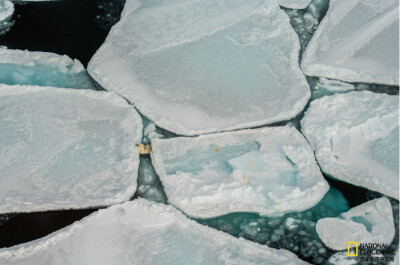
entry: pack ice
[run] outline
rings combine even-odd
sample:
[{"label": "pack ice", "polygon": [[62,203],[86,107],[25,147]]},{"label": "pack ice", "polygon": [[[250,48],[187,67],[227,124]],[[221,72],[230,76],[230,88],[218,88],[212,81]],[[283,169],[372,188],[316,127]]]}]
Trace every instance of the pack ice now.
[{"label": "pack ice", "polygon": [[398,199],[399,195],[399,124],[398,120],[399,104],[398,96],[390,96],[386,94],[379,94],[366,91],[352,92],[323,97],[312,102],[301,122],[302,131],[314,149],[317,160],[322,170],[333,177],[352,184],[370,189]]},{"label": "pack ice", "polygon": [[178,134],[193,135],[251,127],[291,119],[303,109],[310,96],[308,84],[298,66],[299,40],[290,24],[287,16],[274,1],[246,0],[181,0],[161,1],[127,0],[121,19],[112,29],[106,41],[90,61],[88,69],[90,75],[106,89],[120,94],[132,102],[138,110],[161,127]]},{"label": "pack ice", "polygon": [[337,218],[324,218],[317,221],[316,230],[319,236],[326,246],[335,250],[343,250],[348,248],[348,242],[390,244],[394,238],[395,234],[395,230],[391,205],[388,199],[383,197],[375,200],[369,201],[346,212],[341,214],[341,216]]},{"label": "pack ice", "polygon": [[113,264],[117,265],[128,264],[146,265],[169,264],[183,265],[190,264],[241,264],[245,265],[256,264],[277,264],[303,265],[307,264],[289,251],[272,249],[266,246],[233,237],[224,233],[199,224],[189,219],[173,207],[140,199],[101,210],[82,220],[42,239],[7,249],[0,250],[0,264],[54,264],[54,260],[62,260],[64,264]]},{"label": "pack ice", "polygon": [[108,205],[128,200],[136,190],[139,159],[135,144],[141,141],[142,127],[139,115],[124,99],[112,93],[87,90],[80,90],[26,86],[12,86],[0,85],[0,213],[41,211],[58,209],[83,208]]},{"label": "pack ice", "polygon": [[233,212],[253,212],[271,216],[280,216],[287,212],[304,210],[310,208],[319,202],[327,191],[329,187],[319,170],[310,147],[302,135],[295,128],[285,127],[274,127],[259,129],[206,135],[194,138],[181,137],[168,139],[154,139],[153,144],[152,161],[164,187],[169,202],[190,216],[198,218],[209,218],[219,216]]},{"label": "pack ice", "polygon": [[307,7],[310,4],[311,0],[277,0],[278,4],[284,7],[294,9],[303,9]]},{"label": "pack ice", "polygon": [[376,83],[399,86],[399,62],[398,58],[399,50],[399,0],[331,0],[328,12],[315,33],[304,54],[301,65],[305,75],[333,78],[351,82],[359,82]]},{"label": "pack ice", "polygon": [[94,83],[89,76],[81,63],[77,60],[73,60],[65,55],[62,56],[57,54],[45,52],[34,52],[19,50],[0,48],[0,83],[11,85],[32,85],[56,87],[90,89],[95,89]]}]

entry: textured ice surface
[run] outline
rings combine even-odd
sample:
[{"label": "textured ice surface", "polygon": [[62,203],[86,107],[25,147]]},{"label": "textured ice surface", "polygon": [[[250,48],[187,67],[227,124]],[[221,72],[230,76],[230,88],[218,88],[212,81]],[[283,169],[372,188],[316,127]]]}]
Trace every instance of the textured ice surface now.
[{"label": "textured ice surface", "polygon": [[326,264],[328,265],[332,264],[333,265],[353,265],[358,264],[358,261],[356,257],[348,256],[348,252],[346,251],[342,251],[344,252],[338,252],[331,256]]},{"label": "textured ice surface", "polygon": [[319,170],[310,147],[302,135],[295,128],[285,127],[274,127],[252,130],[248,130],[195,137],[180,137],[163,140],[155,139],[152,144],[153,148],[152,159],[155,168],[165,189],[169,202],[191,216],[199,218],[209,218],[233,212],[254,212],[269,216],[282,215],[287,212],[305,210],[317,204],[326,193],[329,187]]},{"label": "textured ice surface", "polygon": [[15,212],[25,212],[100,206],[121,202],[129,199],[136,191],[139,157],[135,144],[140,143],[142,134],[142,124],[139,116],[132,106],[123,99],[113,93],[66,89],[25,86],[12,86],[0,85],[0,213]]},{"label": "textured ice surface", "polygon": [[350,91],[354,91],[356,89],[354,85],[336,80],[332,80],[321,77],[317,80],[313,80],[316,78],[311,78],[310,77],[311,81],[309,81],[312,93],[312,100],[325,96],[329,95],[333,95],[339,93],[345,93]]},{"label": "textured ice surface", "polygon": [[306,50],[301,65],[305,74],[312,76],[321,76],[353,82],[366,82],[393,85],[399,85],[399,0],[331,0],[328,12],[319,26]]},{"label": "textured ice surface", "polygon": [[320,98],[312,102],[301,122],[302,131],[315,151],[316,157],[322,170],[328,174],[338,179],[379,192],[397,199],[399,195],[399,127],[398,119],[399,105],[398,96],[391,96],[384,94],[378,94],[366,91],[353,92]]},{"label": "textured ice surface", "polygon": [[299,41],[285,14],[274,1],[242,0],[191,0],[153,1],[127,0],[121,20],[111,31],[106,41],[89,63],[88,71],[105,89],[117,92],[128,99],[147,117],[161,127],[177,134],[192,135],[250,127],[290,119],[302,110],[310,96],[308,84],[298,66]]},{"label": "textured ice surface", "polygon": [[46,237],[32,242],[7,249],[0,250],[0,264],[54,264],[55,260],[60,261],[64,264],[112,264],[116,265],[123,264],[151,265],[164,264],[207,264],[264,264],[295,265],[307,264],[288,251],[269,248],[243,239],[238,239],[224,233],[201,225],[187,218],[175,208],[140,199],[120,205],[116,205],[98,212],[76,223]]},{"label": "textured ice surface", "polygon": [[158,202],[166,203],[167,199],[164,190],[151,162],[150,157],[146,156],[142,156],[140,160],[138,180],[137,196],[150,200]]},{"label": "textured ice surface", "polygon": [[287,8],[298,9],[303,9],[307,7],[311,1],[312,0],[277,0],[277,1],[279,4],[280,5]]},{"label": "textured ice surface", "polygon": [[81,63],[77,59],[73,60],[65,55],[61,56],[53,53],[43,52],[33,52],[18,50],[4,49],[0,49],[0,83],[11,85],[32,85],[71,88],[95,89],[94,83],[89,76]]},{"label": "textured ice surface", "polygon": [[322,264],[333,254],[332,250],[326,248],[318,236],[315,230],[315,224],[318,219],[329,217],[335,217],[349,209],[348,203],[341,192],[331,187],[329,191],[317,205],[303,212],[285,214],[283,217],[262,217],[257,214],[245,213],[234,213],[223,216],[210,219],[199,219],[198,222],[228,233],[238,237],[242,237],[255,242],[279,249],[286,249],[296,254],[301,258],[306,260],[314,264]]},{"label": "textured ice surface", "polygon": [[14,12],[14,6],[12,2],[8,0],[4,0],[0,1],[0,23],[4,22],[8,22],[11,18]]},{"label": "textured ice surface", "polygon": [[391,205],[388,199],[383,197],[383,198],[372,200],[354,208],[345,213],[342,213],[339,218],[328,218],[320,219],[316,225],[316,231],[325,245],[334,250],[345,250],[348,246],[348,242],[369,243],[381,243],[390,244],[395,236],[395,230]]}]

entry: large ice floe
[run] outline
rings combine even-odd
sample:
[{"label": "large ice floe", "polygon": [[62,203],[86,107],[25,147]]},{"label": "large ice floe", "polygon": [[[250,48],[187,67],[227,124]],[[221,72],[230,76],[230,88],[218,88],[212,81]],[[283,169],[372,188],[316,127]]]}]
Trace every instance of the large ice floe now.
[{"label": "large ice floe", "polygon": [[53,53],[43,52],[34,52],[19,50],[0,48],[0,83],[11,85],[32,85],[56,87],[69,88],[95,89],[95,85],[81,63],[77,59],[73,60],[65,55],[61,56]]},{"label": "large ice floe", "polygon": [[164,187],[169,202],[190,216],[200,218],[208,218],[222,215],[233,212],[253,212],[271,216],[278,216],[291,211],[300,211],[310,208],[319,202],[329,188],[317,165],[310,147],[302,135],[292,127],[274,127],[268,128],[222,133],[197,137],[182,137],[167,139],[156,139],[152,141],[153,148],[152,161]]},{"label": "large ice floe", "polygon": [[352,92],[323,97],[312,102],[301,122],[302,131],[314,149],[317,160],[322,170],[330,176],[352,184],[370,189],[398,199],[399,195],[399,103],[398,96],[390,96],[386,94],[379,94],[366,91]]},{"label": "large ice floe", "polygon": [[12,86],[0,85],[0,213],[15,212],[26,212],[76,208],[83,208],[108,205],[128,200],[136,192],[139,157],[135,144],[141,142],[142,128],[140,116],[124,99],[113,93],[81,90],[27,86]]},{"label": "large ice floe", "polygon": [[303,9],[307,7],[310,4],[311,0],[277,0],[278,4],[284,7],[294,9]]},{"label": "large ice floe", "polygon": [[393,85],[399,85],[399,62],[398,58],[399,50],[399,0],[331,0],[329,10],[316,31],[304,54],[301,66],[306,75],[315,76],[321,76],[353,82],[363,82]]},{"label": "large ice floe", "polygon": [[308,264],[289,251],[283,250],[277,250],[242,239],[238,239],[219,231],[201,225],[189,219],[173,207],[139,199],[133,201],[101,210],[83,220],[39,240],[6,249],[0,250],[0,264],[54,264],[55,260],[60,261],[64,264],[112,264],[116,265],[123,264],[151,265],[164,264],[205,264],[241,264],[245,265],[256,264],[297,265]]},{"label": "large ice floe", "polygon": [[178,134],[193,135],[251,127],[290,119],[299,114],[306,104],[310,96],[308,84],[298,65],[299,39],[290,24],[289,19],[274,0],[195,0],[185,1],[177,0],[152,2],[136,0],[127,0],[120,23],[113,27],[106,41],[90,61],[88,69],[90,75],[106,89],[120,94],[129,100],[147,117],[161,127]]},{"label": "large ice floe", "polygon": [[5,0],[1,0],[0,3],[0,35],[1,35],[7,32],[9,29],[14,23],[14,22],[9,21],[11,20],[14,13],[14,5],[11,1]]},{"label": "large ice floe", "polygon": [[348,248],[348,242],[368,243],[385,244],[390,244],[394,238],[395,232],[392,209],[391,205],[388,199],[383,197],[375,200],[369,201],[346,212],[341,214],[338,218],[328,218],[320,219],[316,225],[316,230],[319,236],[326,246],[335,250],[343,250]]}]

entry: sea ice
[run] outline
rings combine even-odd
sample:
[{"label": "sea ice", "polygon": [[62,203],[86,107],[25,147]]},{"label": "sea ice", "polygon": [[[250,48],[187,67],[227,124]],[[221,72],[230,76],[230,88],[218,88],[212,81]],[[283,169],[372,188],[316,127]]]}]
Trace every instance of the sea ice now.
[{"label": "sea ice", "polygon": [[316,81],[314,81],[314,80],[310,82],[310,86],[312,91],[312,100],[325,96],[329,95],[333,95],[339,93],[345,93],[350,91],[354,91],[356,89],[354,85],[336,80],[331,80],[321,77]]},{"label": "sea ice", "polygon": [[352,184],[370,189],[398,199],[399,195],[399,113],[399,101],[398,96],[392,96],[374,93],[367,91],[362,91],[328,96],[312,101],[310,106],[301,122],[302,131],[314,149],[317,160],[322,170],[330,176]]},{"label": "sea ice", "polygon": [[14,12],[14,6],[12,2],[8,0],[4,0],[0,1],[0,24],[4,22],[6,22],[10,21]]},{"label": "sea ice", "polygon": [[381,243],[390,244],[395,236],[395,230],[391,205],[388,199],[384,197],[383,198],[375,199],[353,208],[347,212],[343,213],[337,218],[328,218],[320,219],[316,225],[316,230],[319,236],[326,246],[335,250],[343,250],[348,248],[348,242],[369,243]]},{"label": "sea ice", "polygon": [[41,211],[61,209],[82,208],[110,205],[128,200],[136,192],[139,157],[135,144],[140,143],[142,134],[142,126],[140,117],[131,105],[114,93],[30,86],[14,86],[0,85],[0,213]]},{"label": "sea ice", "polygon": [[278,4],[284,7],[294,9],[303,9],[307,7],[310,4],[311,0],[277,0]]},{"label": "sea ice", "polygon": [[64,264],[112,264],[116,265],[123,264],[151,265],[164,264],[184,265],[189,264],[241,264],[245,265],[256,264],[302,265],[308,264],[289,251],[274,249],[242,239],[235,238],[222,232],[201,225],[189,219],[173,207],[140,199],[132,201],[101,210],[78,222],[46,237],[32,242],[0,250],[0,264],[54,264],[55,260],[60,261]]},{"label": "sea ice", "polygon": [[11,85],[33,85],[54,87],[92,89],[96,89],[95,85],[81,63],[77,59],[73,60],[65,55],[61,56],[53,53],[43,52],[34,52],[19,50],[15,50],[2,48],[0,51],[0,83]]},{"label": "sea ice", "polygon": [[285,14],[274,1],[244,0],[191,0],[153,1],[127,0],[120,23],[113,27],[106,41],[90,61],[88,69],[90,75],[106,89],[120,94],[132,102],[140,112],[161,127],[177,134],[192,135],[251,127],[290,119],[300,113],[310,97],[310,92],[307,82],[298,65],[299,41]]},{"label": "sea ice", "polygon": [[287,212],[305,210],[317,204],[325,194],[329,188],[316,163],[311,149],[304,137],[295,128],[285,127],[275,127],[215,134],[196,137],[182,137],[167,139],[154,139],[152,144],[153,148],[152,161],[164,187],[169,202],[190,216],[198,218],[208,218],[222,215],[233,212],[253,212],[271,216],[282,215]]},{"label": "sea ice", "polygon": [[350,256],[348,256],[348,252],[346,251],[342,251],[344,252],[338,252],[331,256],[326,264],[328,265],[332,264],[333,265],[354,265],[358,264],[358,257]]},{"label": "sea ice", "polygon": [[331,0],[328,12],[320,24],[304,54],[301,65],[305,75],[316,76],[322,76],[352,82],[359,82],[376,83],[399,86],[399,0]]}]

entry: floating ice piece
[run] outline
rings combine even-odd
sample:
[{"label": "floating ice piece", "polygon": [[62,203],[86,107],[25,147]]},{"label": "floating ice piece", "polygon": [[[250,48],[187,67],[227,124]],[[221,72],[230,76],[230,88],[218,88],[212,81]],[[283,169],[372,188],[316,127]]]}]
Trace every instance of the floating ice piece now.
[{"label": "floating ice piece", "polygon": [[294,9],[303,9],[307,7],[310,4],[311,0],[277,0],[278,4],[284,7]]},{"label": "floating ice piece", "polygon": [[357,257],[352,256],[348,256],[348,252],[346,251],[342,251],[344,252],[338,252],[331,256],[326,264],[339,265],[353,265],[358,264],[358,262]]},{"label": "floating ice piece", "polygon": [[141,142],[142,128],[140,116],[126,101],[113,93],[79,90],[25,86],[12,86],[0,85],[0,213],[15,212],[26,212],[89,207],[109,205],[128,200],[136,190],[139,159],[135,144]]},{"label": "floating ice piece", "polygon": [[62,260],[64,264],[116,264],[154,265],[161,264],[242,264],[246,265],[255,264],[278,264],[303,265],[307,264],[289,251],[273,249],[266,246],[233,237],[227,234],[199,224],[187,218],[173,207],[140,199],[101,210],[82,220],[42,239],[7,249],[0,250],[0,264],[54,264],[54,259]]},{"label": "floating ice piece", "polygon": [[315,84],[312,90],[312,99],[316,99],[324,96],[331,95],[339,93],[344,93],[355,90],[355,86],[351,84],[343,82],[336,80],[331,80],[321,77]]},{"label": "floating ice piece", "polygon": [[0,49],[0,83],[11,85],[32,85],[56,87],[71,88],[95,89],[94,84],[90,77],[85,70],[82,64],[77,59],[73,60],[65,55],[61,56],[53,53],[43,52],[33,52],[18,50],[4,49]]},{"label": "floating ice piece", "polygon": [[321,219],[317,222],[316,229],[319,236],[326,246],[335,250],[343,250],[348,248],[348,242],[369,243],[390,244],[394,238],[395,232],[392,209],[391,205],[388,199],[383,197],[375,200],[369,201],[346,212],[341,214],[339,218],[327,218]]},{"label": "floating ice piece", "polygon": [[199,218],[210,218],[234,212],[254,212],[263,215],[273,216],[282,215],[287,212],[305,210],[317,204],[326,193],[329,187],[319,170],[310,147],[302,135],[295,128],[285,127],[276,127],[201,136],[194,138],[153,139],[152,161],[164,187],[169,202],[191,216]]},{"label": "floating ice piece", "polygon": [[301,122],[302,131],[315,151],[316,157],[322,170],[333,177],[352,184],[370,189],[398,199],[399,195],[399,121],[399,101],[398,96],[391,96],[384,94],[378,94],[366,91],[353,92],[320,98],[312,102]]},{"label": "floating ice piece", "polygon": [[136,0],[127,0],[120,23],[113,27],[106,41],[91,60],[88,68],[89,74],[106,89],[120,94],[131,101],[142,113],[159,126],[177,134],[192,135],[251,127],[290,119],[297,115],[304,107],[310,97],[309,87],[304,76],[298,66],[299,41],[286,15],[274,1],[242,0],[195,0],[185,1],[177,0],[152,2]]},{"label": "floating ice piece", "polygon": [[399,1],[395,0],[331,0],[328,12],[315,33],[304,54],[301,65],[305,75],[320,76],[354,82],[378,83],[392,85],[399,85],[399,62],[398,58],[399,50]]},{"label": "floating ice piece", "polygon": [[14,6],[12,2],[8,0],[4,0],[0,1],[0,24],[4,22],[6,22],[10,21],[14,12]]}]

